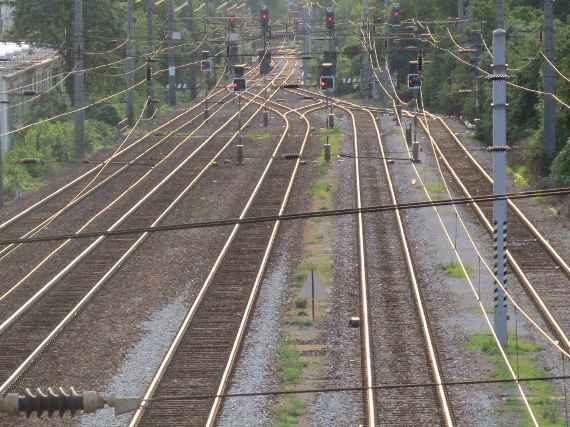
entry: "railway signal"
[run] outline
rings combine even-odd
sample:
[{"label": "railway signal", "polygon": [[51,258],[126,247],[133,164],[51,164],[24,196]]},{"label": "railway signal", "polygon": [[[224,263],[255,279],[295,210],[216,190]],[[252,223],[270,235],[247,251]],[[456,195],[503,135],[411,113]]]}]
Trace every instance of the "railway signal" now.
[{"label": "railway signal", "polygon": [[332,7],[327,7],[325,14],[325,20],[326,28],[331,31],[335,29],[335,18],[334,11]]},{"label": "railway signal", "polygon": [[335,78],[332,76],[321,76],[320,81],[320,86],[321,90],[326,91],[330,91],[334,90],[335,86]]},{"label": "railway signal", "polygon": [[211,72],[212,68],[212,63],[210,57],[210,51],[206,50],[201,52],[201,70],[203,73],[207,73]]},{"label": "railway signal", "polygon": [[319,82],[320,88],[321,90],[329,92],[334,92],[335,87],[334,65],[329,62],[321,64],[321,74]]},{"label": "railway signal", "polygon": [[245,65],[235,65],[234,67],[234,71],[233,88],[234,92],[242,92],[246,90],[246,80],[244,77]]},{"label": "railway signal", "polygon": [[408,84],[408,88],[412,90],[418,90],[421,86],[422,81],[420,72],[419,67],[419,60],[417,61],[410,61],[409,63]]},{"label": "railway signal", "polygon": [[236,16],[233,14],[229,16],[228,21],[228,27],[230,32],[232,32],[235,30]]},{"label": "railway signal", "polygon": [[261,29],[264,34],[268,32],[269,28],[269,11],[267,7],[268,6],[262,6],[261,10],[260,11],[260,19]]}]

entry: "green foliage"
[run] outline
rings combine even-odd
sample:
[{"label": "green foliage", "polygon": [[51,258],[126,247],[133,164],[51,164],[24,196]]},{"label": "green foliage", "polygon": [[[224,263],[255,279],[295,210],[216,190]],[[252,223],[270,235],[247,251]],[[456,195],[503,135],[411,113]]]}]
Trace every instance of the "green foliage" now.
[{"label": "green foliage", "polygon": [[302,371],[305,365],[301,358],[300,353],[295,348],[293,342],[289,339],[284,339],[280,344],[277,351],[278,359],[278,365],[281,379],[284,384],[293,384],[299,381],[302,374]]},{"label": "green foliage", "polygon": [[[13,194],[18,189],[25,192],[33,190],[39,186],[48,173],[58,166],[57,162],[64,162],[72,160],[74,155],[74,139],[73,124],[69,122],[60,122],[54,121],[31,128],[21,137],[15,140],[4,159],[5,181],[5,187],[8,194]],[[105,123],[87,119],[85,128],[87,153],[92,153],[113,142],[115,130]],[[22,159],[38,159],[42,163],[22,165],[17,162]]]},{"label": "green foliage", "polygon": [[[442,266],[442,270],[451,277],[453,278],[462,279],[467,277],[462,267],[461,266],[458,262],[451,262]],[[467,266],[465,266],[466,269],[468,274],[471,275],[471,269]]]},{"label": "green foliage", "polygon": [[[542,381],[533,381],[526,384],[528,399],[538,419],[539,425],[556,427],[565,425],[557,402],[555,389],[550,382]],[[540,368],[537,359],[537,354],[541,349],[540,345],[519,338],[517,343],[516,337],[511,335],[504,350],[519,378],[538,378],[546,376],[545,372]],[[470,339],[466,349],[482,352],[485,356],[496,368],[490,376],[494,379],[513,379],[493,337],[488,334],[473,334]],[[506,394],[511,395],[504,402],[502,410],[506,414],[505,418],[510,416],[514,413],[520,414],[526,417],[526,411],[513,384],[504,385]]]},{"label": "green foliage", "polygon": [[121,119],[117,110],[112,104],[102,104],[88,110],[87,117],[94,120],[102,122],[110,126],[116,126]]},{"label": "green foliage", "polygon": [[302,402],[298,398],[294,397],[287,397],[281,406],[280,405],[276,412],[276,427],[293,427],[298,425],[298,420],[302,414],[303,406]]},{"label": "green foliage", "polygon": [[570,138],[566,145],[560,152],[554,161],[552,165],[552,176],[555,182],[560,185],[570,185]]}]

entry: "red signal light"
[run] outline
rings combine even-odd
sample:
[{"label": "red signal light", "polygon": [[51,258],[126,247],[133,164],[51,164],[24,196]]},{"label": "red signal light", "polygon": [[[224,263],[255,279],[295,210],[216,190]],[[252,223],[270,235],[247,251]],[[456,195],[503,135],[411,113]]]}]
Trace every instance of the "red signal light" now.
[{"label": "red signal light", "polygon": [[268,13],[264,11],[262,11],[260,16],[262,21],[267,21],[268,19]]},{"label": "red signal light", "polygon": [[394,11],[393,14],[393,16],[398,17],[400,16],[400,12],[398,11]]}]

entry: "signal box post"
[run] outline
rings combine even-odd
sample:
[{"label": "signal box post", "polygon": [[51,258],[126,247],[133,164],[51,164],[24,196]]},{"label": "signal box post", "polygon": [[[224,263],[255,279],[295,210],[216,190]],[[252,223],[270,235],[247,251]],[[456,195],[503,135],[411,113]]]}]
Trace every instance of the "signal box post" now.
[{"label": "signal box post", "polygon": [[210,50],[205,50],[201,52],[201,59],[200,64],[201,72],[205,75],[206,79],[206,90],[204,104],[204,117],[207,119],[209,116],[208,101],[208,95],[210,87],[210,78],[209,73],[211,73],[213,67],[212,64],[212,60],[210,56]]},{"label": "signal box post", "polygon": [[330,108],[327,121],[328,128],[334,128],[334,117],[332,108],[332,104],[329,98],[332,93],[334,93],[336,85],[336,79],[334,75],[334,65],[331,63],[322,63],[321,66],[321,74],[319,82],[320,88],[322,92],[326,95],[327,108],[328,110],[330,105]]},{"label": "signal box post", "polygon": [[246,84],[246,80],[244,76],[245,70],[245,64],[241,64],[239,65],[235,65],[234,68],[233,91],[237,94],[238,112],[238,131],[237,129],[238,137],[238,144],[241,145],[242,141],[241,130],[242,126],[241,115],[241,93],[247,89]]}]

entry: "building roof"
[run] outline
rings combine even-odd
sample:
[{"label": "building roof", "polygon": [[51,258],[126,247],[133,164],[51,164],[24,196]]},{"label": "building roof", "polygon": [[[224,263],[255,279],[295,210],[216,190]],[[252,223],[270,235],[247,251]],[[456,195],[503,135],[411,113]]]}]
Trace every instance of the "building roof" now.
[{"label": "building roof", "polygon": [[43,63],[50,62],[56,58],[57,54],[53,49],[41,48],[35,47],[27,44],[23,44],[8,42],[0,42],[0,73],[5,75],[8,74],[13,74],[18,72]]}]

